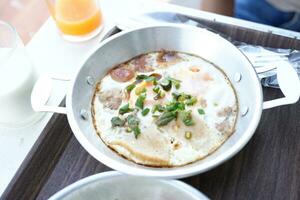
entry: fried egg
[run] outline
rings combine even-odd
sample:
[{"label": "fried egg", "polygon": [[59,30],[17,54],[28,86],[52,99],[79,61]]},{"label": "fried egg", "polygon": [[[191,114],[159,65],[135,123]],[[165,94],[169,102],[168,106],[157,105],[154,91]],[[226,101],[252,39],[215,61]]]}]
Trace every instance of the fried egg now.
[{"label": "fried egg", "polygon": [[[92,102],[92,109],[93,121],[96,132],[105,144],[122,156],[136,163],[149,166],[162,167],[169,167],[182,166],[204,158],[216,150],[234,133],[238,110],[238,100],[234,89],[225,73],[213,64],[197,56],[179,52],[159,51],[138,56],[115,67],[97,84]],[[162,81],[167,79],[170,87],[164,90]],[[132,127],[132,115],[135,120],[136,124]],[[163,110],[155,110],[158,104]],[[163,118],[171,114],[170,118]]]}]

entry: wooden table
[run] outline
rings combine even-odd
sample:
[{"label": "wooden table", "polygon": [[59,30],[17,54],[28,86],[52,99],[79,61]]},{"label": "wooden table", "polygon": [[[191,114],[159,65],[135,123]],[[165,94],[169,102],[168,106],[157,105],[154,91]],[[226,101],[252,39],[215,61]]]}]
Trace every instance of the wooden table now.
[{"label": "wooden table", "polygon": [[[280,107],[264,111],[261,120],[260,124],[250,142],[234,157],[225,163],[210,171],[196,176],[184,179],[183,180],[195,187],[212,199],[300,199],[300,103]],[[66,116],[55,114],[52,118],[8,187],[2,196],[3,199],[46,199],[64,187],[80,179],[93,174],[105,171],[110,169],[94,159],[82,148],[73,135],[67,121]],[[220,24],[215,26],[232,37],[242,41],[264,45],[277,47],[281,46],[300,49],[300,44],[299,40],[287,39],[283,37],[275,36],[270,33],[259,33],[231,26],[225,26]],[[282,96],[281,91],[274,89],[264,89],[264,96],[268,99],[273,99]]]}]

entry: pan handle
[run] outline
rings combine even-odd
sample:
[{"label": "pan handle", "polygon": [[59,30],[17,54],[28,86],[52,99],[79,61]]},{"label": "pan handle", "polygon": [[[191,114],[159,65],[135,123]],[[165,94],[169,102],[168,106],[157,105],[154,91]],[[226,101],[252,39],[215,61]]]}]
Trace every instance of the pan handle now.
[{"label": "pan handle", "polygon": [[55,76],[57,77],[51,77],[47,75],[43,75],[39,77],[34,86],[31,95],[31,102],[33,110],[37,112],[50,112],[54,113],[67,114],[67,110],[66,107],[62,107],[49,105],[46,104],[48,100],[50,97],[52,90],[53,81],[70,81],[70,78]]},{"label": "pan handle", "polygon": [[296,71],[288,62],[281,62],[277,68],[277,79],[281,90],[285,97],[273,100],[263,102],[263,109],[267,109],[283,105],[286,105],[295,103],[299,100],[300,94],[300,81]]}]

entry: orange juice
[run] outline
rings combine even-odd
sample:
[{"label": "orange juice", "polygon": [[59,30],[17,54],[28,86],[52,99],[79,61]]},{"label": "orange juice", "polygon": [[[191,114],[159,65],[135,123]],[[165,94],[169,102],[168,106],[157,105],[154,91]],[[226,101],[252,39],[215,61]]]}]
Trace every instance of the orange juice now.
[{"label": "orange juice", "polygon": [[97,29],[101,25],[102,21],[102,16],[96,0],[56,0],[52,8],[52,13],[58,27],[63,34],[78,36],[87,34]]}]

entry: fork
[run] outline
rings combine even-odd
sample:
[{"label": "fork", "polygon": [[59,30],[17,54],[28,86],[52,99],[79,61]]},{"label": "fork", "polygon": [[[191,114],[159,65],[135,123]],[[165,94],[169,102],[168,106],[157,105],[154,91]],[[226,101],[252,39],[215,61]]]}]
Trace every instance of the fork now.
[{"label": "fork", "polygon": [[256,52],[250,52],[248,53],[241,48],[241,49],[249,60],[253,66],[259,77],[261,79],[272,76],[276,74],[276,69],[279,64],[283,62],[289,62],[289,60],[287,56],[289,56],[289,53],[284,52],[282,53],[276,53],[272,52],[268,53]]},{"label": "fork", "polygon": [[276,69],[278,64],[283,62],[287,62],[289,61],[287,57],[284,57],[288,54],[276,55],[266,55],[260,54],[262,55],[258,55],[254,58],[254,62],[252,62],[252,64],[254,67],[257,73],[257,74],[264,78],[271,75],[269,74],[268,75],[265,73],[269,73],[273,71]]}]

